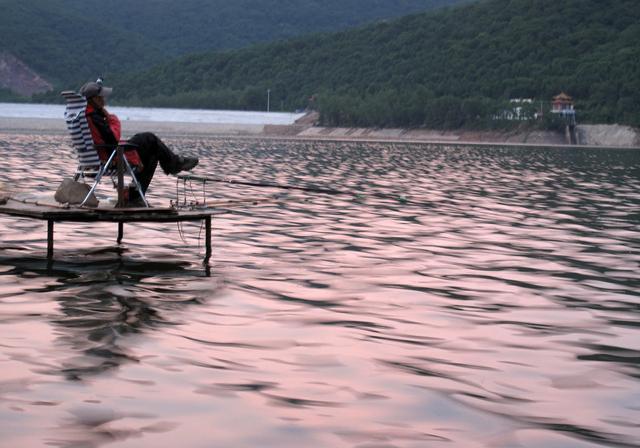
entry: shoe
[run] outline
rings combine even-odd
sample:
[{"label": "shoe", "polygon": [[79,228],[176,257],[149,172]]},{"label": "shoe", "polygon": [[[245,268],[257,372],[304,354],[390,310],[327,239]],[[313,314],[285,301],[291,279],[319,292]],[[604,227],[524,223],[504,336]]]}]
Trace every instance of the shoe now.
[{"label": "shoe", "polygon": [[176,174],[182,171],[191,171],[194,167],[198,165],[199,161],[198,157],[189,157],[179,156],[178,162],[174,174]]},{"label": "shoe", "polygon": [[137,190],[131,190],[130,193],[126,206],[130,208],[145,208],[146,206],[142,198],[138,192]]}]

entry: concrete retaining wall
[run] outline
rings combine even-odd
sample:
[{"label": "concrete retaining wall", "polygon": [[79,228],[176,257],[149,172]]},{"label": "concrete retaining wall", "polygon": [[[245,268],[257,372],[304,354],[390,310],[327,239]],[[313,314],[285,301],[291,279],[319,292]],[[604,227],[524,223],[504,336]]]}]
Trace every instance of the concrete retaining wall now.
[{"label": "concrete retaining wall", "polygon": [[593,146],[633,147],[640,147],[640,133],[638,130],[628,126],[614,125],[578,125],[577,130],[578,144],[582,145]]}]

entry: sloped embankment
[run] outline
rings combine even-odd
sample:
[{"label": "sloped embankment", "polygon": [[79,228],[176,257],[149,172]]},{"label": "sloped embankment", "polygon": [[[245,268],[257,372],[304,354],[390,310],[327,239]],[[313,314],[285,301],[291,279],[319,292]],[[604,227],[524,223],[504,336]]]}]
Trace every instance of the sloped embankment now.
[{"label": "sloped embankment", "polygon": [[577,128],[578,143],[582,145],[595,146],[639,147],[640,147],[640,131],[629,126],[615,125],[579,125]]},{"label": "sloped embankment", "polygon": [[52,90],[53,86],[34,71],[22,61],[8,52],[0,52],[0,87],[10,90],[22,96],[30,96],[37,93],[43,93]]}]

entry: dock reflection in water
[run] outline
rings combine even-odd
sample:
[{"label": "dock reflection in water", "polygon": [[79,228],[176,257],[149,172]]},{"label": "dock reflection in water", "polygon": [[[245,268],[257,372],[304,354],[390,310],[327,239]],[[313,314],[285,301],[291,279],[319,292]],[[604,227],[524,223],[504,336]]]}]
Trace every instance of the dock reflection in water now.
[{"label": "dock reflection in water", "polygon": [[[312,185],[356,192],[355,197],[289,193],[280,204],[249,208],[214,219],[214,253],[210,277],[199,264],[203,249],[198,225],[184,226],[185,243],[176,227],[149,223],[126,226],[124,247],[115,247],[115,226],[104,224],[57,224],[56,261],[49,270],[45,260],[45,224],[0,216],[0,438],[2,446],[119,447],[164,446],[213,447],[299,446],[364,447],[563,447],[640,446],[640,152],[611,150],[473,148],[414,145],[175,139],[170,143],[199,152],[202,173],[295,185]],[[65,137],[0,134],[0,181],[22,190],[52,190],[75,165]],[[209,198],[241,198],[274,193],[256,188],[209,184]],[[166,205],[175,192],[175,181],[158,173],[149,196],[153,204]]]}]

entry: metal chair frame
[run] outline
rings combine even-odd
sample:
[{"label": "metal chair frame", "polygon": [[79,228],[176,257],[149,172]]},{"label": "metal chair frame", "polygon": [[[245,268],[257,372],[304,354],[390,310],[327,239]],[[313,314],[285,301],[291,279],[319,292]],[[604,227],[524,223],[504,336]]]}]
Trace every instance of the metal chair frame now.
[{"label": "metal chair frame", "polygon": [[[112,150],[106,162],[102,162],[98,154],[97,147],[93,142],[85,113],[87,103],[84,97],[73,91],[64,91],[60,94],[65,98],[67,105],[65,112],[65,120],[72,139],[72,144],[77,154],[79,163],[73,180],[89,178],[95,178],[92,186],[80,206],[84,206],[98,186],[105,174],[109,175],[118,192],[118,207],[124,207],[124,182],[123,177],[125,170],[132,180],[132,185],[139,193],[145,206],[150,207],[132,166],[124,155],[125,150],[135,149],[136,145],[122,141],[117,146],[105,145],[99,146]],[[117,177],[117,183],[113,178]],[[113,166],[115,160],[116,167]]]}]

